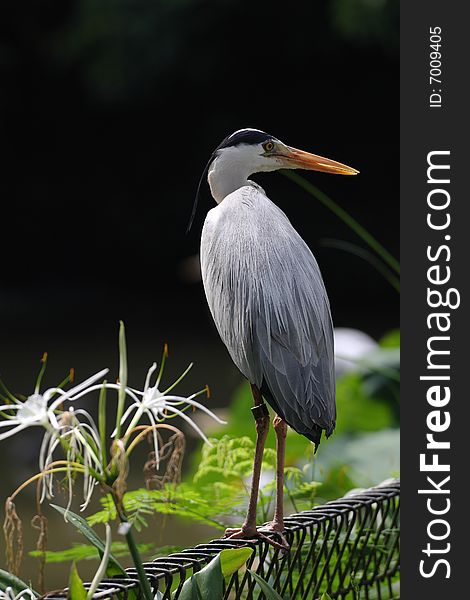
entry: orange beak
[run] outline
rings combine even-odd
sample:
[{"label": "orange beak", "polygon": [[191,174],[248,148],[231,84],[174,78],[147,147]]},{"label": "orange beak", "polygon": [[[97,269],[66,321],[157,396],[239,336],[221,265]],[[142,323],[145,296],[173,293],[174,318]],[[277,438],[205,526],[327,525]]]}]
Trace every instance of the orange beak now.
[{"label": "orange beak", "polygon": [[335,161],[287,146],[283,150],[275,154],[285,161],[285,167],[292,169],[301,169],[318,171],[332,174],[349,175],[357,175],[360,171]]}]

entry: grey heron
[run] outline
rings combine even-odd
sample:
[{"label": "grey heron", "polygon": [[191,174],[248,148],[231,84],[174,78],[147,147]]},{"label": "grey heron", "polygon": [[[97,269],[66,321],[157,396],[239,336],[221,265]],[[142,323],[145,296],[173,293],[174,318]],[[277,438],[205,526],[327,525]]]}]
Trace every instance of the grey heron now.
[{"label": "grey heron", "polygon": [[[202,230],[200,256],[203,284],[208,304],[219,334],[236,366],[251,384],[257,435],[251,492],[246,519],[241,527],[227,530],[225,535],[235,538],[266,537],[266,532],[278,532],[283,543],[270,542],[285,549],[283,510],[285,443],[288,425],[313,442],[317,449],[323,431],[330,437],[336,422],[333,333],[329,302],[320,271],[313,254],[282,211],[267,196],[263,189],[248,178],[252,173],[288,169],[305,169],[345,175],[356,175],[358,171],[340,163],[287,146],[275,137],[255,129],[241,129],[226,137],[213,153],[200,180],[190,224],[194,217],[201,186],[206,175],[212,195],[218,206],[209,211]],[[273,522],[263,529],[256,526],[256,511],[263,452],[269,426],[269,414],[264,398],[276,413],[273,422],[276,435],[277,458],[276,477],[276,505]]]}]

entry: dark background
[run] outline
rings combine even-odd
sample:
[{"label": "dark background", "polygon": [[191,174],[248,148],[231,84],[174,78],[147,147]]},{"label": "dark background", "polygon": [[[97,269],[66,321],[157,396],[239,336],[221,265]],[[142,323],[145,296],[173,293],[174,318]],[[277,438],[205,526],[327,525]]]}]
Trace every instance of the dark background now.
[{"label": "dark background", "polygon": [[[309,173],[305,176],[331,196],[398,257],[398,2],[390,0],[336,0],[292,3],[184,0],[163,2],[136,0],[3,2],[0,21],[1,276],[0,301],[0,375],[15,392],[31,393],[40,357],[46,349],[50,357],[46,385],[53,385],[74,365],[78,380],[106,365],[117,373],[117,323],[122,318],[127,326],[132,383],[138,385],[151,361],[159,358],[163,341],[169,342],[172,355],[169,373],[180,371],[190,359],[197,363],[188,385],[192,389],[207,381],[212,387],[216,405],[224,405],[240,378],[218,338],[206,307],[202,284],[189,273],[187,258],[197,254],[200,229],[206,212],[213,204],[207,185],[195,226],[188,237],[185,231],[200,173],[214,147],[232,130],[249,126],[266,130],[288,144],[344,162],[362,171],[356,178]],[[364,243],[323,206],[278,173],[255,176],[289,217],[317,256],[328,290],[336,325],[357,327],[377,337],[398,324],[398,294],[372,266],[355,255],[323,245],[326,238]]]}]

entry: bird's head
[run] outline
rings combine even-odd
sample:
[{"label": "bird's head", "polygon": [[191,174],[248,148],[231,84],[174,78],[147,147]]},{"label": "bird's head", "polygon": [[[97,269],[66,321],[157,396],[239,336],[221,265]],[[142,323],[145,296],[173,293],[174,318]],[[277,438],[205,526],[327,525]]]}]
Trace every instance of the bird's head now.
[{"label": "bird's head", "polygon": [[191,226],[193,220],[202,183],[206,175],[214,198],[218,202],[222,201],[224,197],[233,191],[246,184],[248,177],[254,173],[273,171],[281,169],[301,169],[319,171],[332,174],[349,175],[356,175],[360,171],[335,161],[288,146],[275,137],[257,129],[245,128],[234,132],[223,140],[215,150],[211,156],[202,175],[199,183],[188,230]]},{"label": "bird's head", "polygon": [[274,171],[280,169],[302,169],[318,171],[334,174],[353,175],[359,174],[357,170],[335,161],[288,146],[275,137],[257,129],[246,128],[237,131],[230,135],[221,142],[212,155],[208,171],[210,176],[211,172],[228,168],[233,170],[242,169],[246,172],[246,176],[259,172]]}]

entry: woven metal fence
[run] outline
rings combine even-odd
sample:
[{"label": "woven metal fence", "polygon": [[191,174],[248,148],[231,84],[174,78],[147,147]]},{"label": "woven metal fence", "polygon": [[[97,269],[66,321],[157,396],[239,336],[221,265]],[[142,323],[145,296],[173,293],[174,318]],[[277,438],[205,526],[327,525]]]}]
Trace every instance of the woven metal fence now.
[{"label": "woven metal fence", "polygon": [[[265,542],[219,539],[143,564],[154,591],[160,591],[164,600],[177,598],[185,580],[204,566],[223,549],[248,545],[255,550],[246,565],[266,580],[285,600],[316,600],[326,591],[332,599],[351,600],[387,600],[399,598],[399,509],[400,487],[399,479],[365,490],[305,511],[291,515],[285,519],[286,537],[291,547],[290,552],[284,553]],[[262,600],[265,596],[247,570],[241,568],[226,584],[224,600]],[[130,590],[139,591],[139,585],[134,569],[127,569],[129,579],[109,579],[102,581],[95,598],[117,597],[126,599]],[[65,591],[48,595],[49,600],[66,596]]]}]

